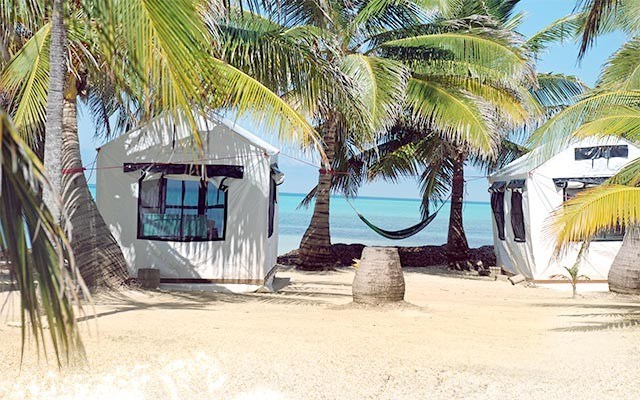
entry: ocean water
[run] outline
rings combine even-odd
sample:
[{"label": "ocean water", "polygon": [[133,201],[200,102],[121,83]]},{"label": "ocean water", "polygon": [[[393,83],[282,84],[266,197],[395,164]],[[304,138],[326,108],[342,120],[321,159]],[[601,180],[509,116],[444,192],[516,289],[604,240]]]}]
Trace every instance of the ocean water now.
[{"label": "ocean water", "polygon": [[[331,234],[333,243],[359,243],[367,245],[404,246],[439,245],[446,242],[449,213],[449,203],[444,206],[429,226],[419,233],[409,238],[401,240],[390,240],[380,236],[365,225],[342,197],[331,197]],[[387,230],[400,230],[411,226],[421,221],[419,200],[369,197],[360,197],[352,201],[359,212],[375,225]],[[288,193],[280,193],[279,204],[279,253],[281,254],[297,248],[311,218],[313,208],[296,208],[305,195]],[[492,244],[492,225],[490,204],[483,202],[465,202],[463,216],[466,235],[470,246],[475,247]],[[92,192],[95,196],[95,185],[89,185]]]}]

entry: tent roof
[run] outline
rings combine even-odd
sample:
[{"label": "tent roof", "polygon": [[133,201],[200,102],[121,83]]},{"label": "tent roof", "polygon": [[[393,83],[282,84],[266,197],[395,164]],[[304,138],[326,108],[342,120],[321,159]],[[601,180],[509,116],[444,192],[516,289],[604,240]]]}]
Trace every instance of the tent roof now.
[{"label": "tent roof", "polygon": [[[561,152],[556,153],[551,156],[545,154],[545,146],[540,146],[508,164],[488,177],[493,180],[498,179],[508,179],[514,177],[523,176],[536,169],[560,154]],[[630,146],[639,147],[623,138],[611,137],[609,138],[601,138],[597,139],[591,138],[587,138],[576,141],[570,144],[564,151],[583,145],[586,146],[592,146],[612,144],[613,141],[618,142],[622,142]]]},{"label": "tent roof", "polygon": [[[212,130],[213,127],[223,125],[238,136],[242,140],[264,151],[269,155],[274,155],[280,152],[278,148],[245,129],[233,121],[219,116],[215,114],[212,114],[206,118],[201,116],[196,116],[196,121],[199,131],[204,132]],[[155,118],[146,124],[142,125],[131,130],[106,143],[101,147],[106,147],[111,143],[123,140],[139,133],[153,124],[161,121],[170,122],[173,118],[166,114]]]},{"label": "tent roof", "polygon": [[250,143],[264,150],[267,154],[272,155],[278,154],[280,150],[266,141],[245,129],[233,121],[221,117],[217,117],[213,120],[223,124]]}]

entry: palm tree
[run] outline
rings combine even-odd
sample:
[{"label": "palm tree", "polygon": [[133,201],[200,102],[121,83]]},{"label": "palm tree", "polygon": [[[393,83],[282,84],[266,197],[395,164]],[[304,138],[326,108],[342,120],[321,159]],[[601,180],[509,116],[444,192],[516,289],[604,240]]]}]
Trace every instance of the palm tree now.
[{"label": "palm tree", "polygon": [[[70,235],[75,254],[85,280],[91,287],[120,285],[127,279],[127,268],[121,251],[99,213],[88,189],[82,168],[78,140],[76,109],[77,94],[86,93],[95,117],[110,132],[109,118],[115,114],[125,123],[120,126],[130,128],[166,111],[184,111],[193,122],[192,106],[205,112],[207,108],[225,108],[243,112],[260,113],[267,126],[278,126],[283,138],[313,144],[317,135],[303,117],[286,102],[253,77],[223,61],[219,53],[219,43],[210,44],[219,33],[216,26],[207,25],[195,5],[188,1],[163,5],[157,10],[153,2],[142,0],[138,2],[102,1],[88,2],[72,13],[66,32],[69,37],[64,54],[71,54],[64,75],[67,89],[63,96],[64,130],[59,150],[51,151],[58,139],[48,140],[47,161],[51,163],[49,173],[54,181],[60,177],[61,187],[54,191],[63,195],[71,228]],[[43,108],[53,104],[47,100],[49,73],[54,71],[46,56],[53,47],[53,22],[42,20],[37,32],[15,53],[2,72],[0,90],[12,95],[10,109],[21,131],[32,140],[44,122]],[[104,9],[102,25],[87,23],[83,14],[88,9],[98,12]],[[150,28],[130,31],[117,28],[124,26],[146,26]],[[131,44],[113,52],[113,42]],[[154,44],[149,48],[135,45],[142,42]],[[306,84],[309,80],[300,79],[298,83]],[[172,20],[165,17],[178,13]],[[299,98],[310,98],[304,92]],[[318,86],[308,85],[312,91]]]},{"label": "palm tree", "polygon": [[[612,29],[623,29],[635,36],[626,43],[608,60],[594,89],[585,95],[582,100],[560,112],[536,131],[531,140],[531,145],[544,146],[546,158],[565,148],[567,144],[579,138],[616,136],[625,138],[635,143],[640,143],[638,132],[640,117],[640,83],[637,72],[640,65],[640,26],[633,22],[638,10],[638,3],[633,1],[603,2],[589,1],[586,6],[590,17],[584,31],[583,49],[588,48],[596,34]],[[626,231],[621,248],[613,261],[609,275],[609,287],[612,292],[640,294],[640,265],[638,253],[640,210],[638,206],[640,198],[640,161],[633,161],[601,186],[586,190],[555,211],[550,233],[554,237],[556,253],[564,253],[574,242],[587,242],[601,231],[623,226]]]},{"label": "palm tree", "polygon": [[[407,98],[408,105],[419,104],[424,110],[424,116],[437,104],[447,100],[447,117],[459,123],[443,127],[427,118],[422,120],[414,107],[408,109],[398,124],[379,140],[375,148],[356,157],[350,165],[361,165],[364,169],[358,172],[371,179],[381,177],[394,181],[403,176],[418,176],[423,197],[422,212],[428,214],[430,202],[444,200],[451,192],[451,206],[447,248],[450,258],[455,261],[467,258],[468,246],[464,231],[462,211],[464,184],[464,164],[469,161],[488,170],[509,161],[527,149],[508,140],[509,133],[522,125],[542,118],[548,108],[558,108],[570,97],[581,92],[582,86],[571,77],[548,74],[535,76],[531,67],[531,55],[541,51],[549,43],[574,32],[578,23],[574,17],[559,20],[527,40],[515,32],[520,16],[511,16],[515,2],[489,2],[466,1],[451,3],[428,28],[444,37],[474,33],[482,40],[487,34],[499,39],[493,46],[502,46],[512,59],[520,59],[524,67],[521,75],[514,75],[507,57],[472,60],[449,60],[433,45],[429,47],[421,46],[420,37],[401,38],[392,43],[411,45],[401,51],[390,52],[386,55],[401,60],[414,72]],[[413,82],[434,86],[440,91],[412,91]],[[469,123],[476,135],[475,142],[485,143],[484,147],[475,145],[464,133],[468,128]],[[358,185],[360,181],[353,180],[353,184]],[[415,30],[408,33],[415,36]]]},{"label": "palm tree", "polygon": [[[69,74],[63,69],[67,90],[63,92],[62,131],[62,170],[72,171],[62,175],[68,187],[65,207],[74,209],[71,213],[76,239],[94,235],[99,244],[89,245],[103,250],[110,237],[88,193],[81,166],[78,142],[76,111],[77,90],[82,91],[86,84],[84,78],[89,75],[88,96],[93,113],[106,122],[113,113],[124,126],[137,123],[164,111],[180,110],[177,91],[204,96],[206,104],[187,97],[196,106],[223,107],[242,112],[262,113],[267,124],[279,127],[283,138],[311,144],[316,140],[315,132],[289,104],[249,75],[212,56],[218,50],[207,47],[215,28],[197,30],[205,36],[198,45],[193,43],[192,37],[179,29],[191,26],[184,21],[199,15],[190,3],[173,12],[152,7],[153,14],[141,15],[140,2],[96,3],[91,8],[74,2],[79,8],[65,27],[70,38],[65,53],[74,55],[66,62],[73,72]],[[15,3],[2,1],[0,5],[0,55],[0,98],[18,122],[18,129],[14,130],[4,114],[0,114],[2,147],[2,180],[0,219],[0,243],[13,262],[22,299],[23,321],[23,330],[30,326],[36,339],[42,344],[42,316],[46,316],[49,323],[52,342],[59,360],[81,346],[75,323],[73,303],[77,304],[76,289],[86,287],[76,269],[71,246],[37,194],[47,184],[41,163],[28,147],[42,151],[42,135],[49,83],[49,51],[52,26],[43,11],[48,8],[38,2],[30,2],[28,7],[12,9]],[[96,254],[89,263],[103,269],[93,276],[95,284],[114,273],[105,269],[104,258]],[[120,37],[125,26],[141,27],[143,23],[156,29],[142,29],[149,37]],[[139,39],[155,45],[151,52],[148,46],[114,50],[115,43],[140,43]],[[289,90],[308,103],[309,96],[291,84]],[[196,92],[203,87],[213,87],[213,83],[219,84],[213,92]],[[78,16],[91,9],[93,19]],[[203,76],[192,76],[194,65]],[[281,49],[297,48],[292,41]],[[159,6],[154,2],[145,2],[144,6]],[[320,74],[330,81],[334,75],[324,75],[324,71]],[[316,90],[318,86],[309,84],[305,88]],[[300,78],[295,84],[311,82]],[[210,50],[211,54],[201,52],[201,47]],[[201,24],[203,20],[197,17],[193,23]],[[76,248],[76,252],[81,258],[86,256]],[[107,68],[117,64],[121,69]],[[87,224],[94,232],[86,232]],[[309,63],[301,63],[308,70]],[[192,69],[182,71],[184,65]],[[178,82],[189,84],[183,88]],[[194,54],[201,58],[191,59]]]},{"label": "palm tree", "polygon": [[[330,192],[337,190],[342,191],[361,179],[356,176],[350,176],[343,173],[356,166],[349,166],[347,160],[373,144],[377,135],[387,130],[404,109],[402,99],[406,96],[412,118],[423,123],[428,121],[450,137],[463,139],[475,148],[490,152],[494,150],[494,143],[485,139],[488,128],[474,113],[478,109],[469,106],[470,100],[463,101],[444,90],[446,74],[441,71],[453,68],[463,69],[476,64],[486,77],[498,58],[504,60],[501,67],[516,76],[528,75],[529,69],[526,58],[506,44],[507,40],[501,37],[490,37],[492,32],[460,29],[453,35],[450,30],[431,20],[418,4],[381,1],[361,1],[322,5],[292,2],[278,9],[284,16],[296,14],[299,18],[322,29],[324,35],[340,45],[337,51],[326,57],[338,65],[352,77],[372,117],[371,132],[364,136],[344,127],[344,118],[338,113],[327,113],[317,125],[323,134],[325,149],[331,156],[329,166],[320,171],[317,185],[305,199],[305,204],[315,198],[314,211],[310,224],[301,242],[299,255],[304,268],[324,268],[332,259],[330,244],[329,217]],[[422,50],[424,54],[442,55],[441,65],[429,65],[430,70],[412,71],[410,63],[403,63],[400,54]],[[494,91],[486,95],[505,100],[507,95]],[[428,79],[435,69],[442,77],[441,81]]]}]

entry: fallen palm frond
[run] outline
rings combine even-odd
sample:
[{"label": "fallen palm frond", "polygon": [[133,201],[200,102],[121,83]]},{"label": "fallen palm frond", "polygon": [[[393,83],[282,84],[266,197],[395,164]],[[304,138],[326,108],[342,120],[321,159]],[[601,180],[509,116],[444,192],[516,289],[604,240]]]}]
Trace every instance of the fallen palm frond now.
[{"label": "fallen palm frond", "polygon": [[[52,346],[58,363],[71,361],[74,355],[82,354],[82,344],[78,335],[74,306],[79,306],[78,290],[88,294],[74,263],[69,244],[61,227],[57,225],[38,194],[42,187],[47,184],[43,174],[43,167],[37,157],[18,136],[13,126],[4,112],[0,111],[1,172],[0,203],[0,248],[5,252],[12,266],[12,270],[20,295],[23,353],[28,334],[32,334],[38,349],[42,348],[47,355],[47,341]],[[49,334],[45,336],[44,329],[45,322],[48,327]]]}]

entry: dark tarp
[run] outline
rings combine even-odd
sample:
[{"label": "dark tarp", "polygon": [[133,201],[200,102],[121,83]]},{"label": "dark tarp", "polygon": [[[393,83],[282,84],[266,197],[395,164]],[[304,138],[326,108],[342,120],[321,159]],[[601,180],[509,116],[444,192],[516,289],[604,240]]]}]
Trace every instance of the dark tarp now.
[{"label": "dark tarp", "polygon": [[[220,176],[242,179],[244,172],[244,167],[240,166],[227,165],[201,164],[160,163],[123,163],[123,171],[126,173],[140,170],[140,171],[152,173],[160,173],[172,175],[180,175],[203,176],[209,177]],[[203,174],[203,167],[204,165],[206,174]]]},{"label": "dark tarp", "polygon": [[498,231],[498,236],[500,240],[505,240],[505,235],[504,224],[505,220],[504,215],[504,191],[491,192],[491,204],[492,210],[497,227]]},{"label": "dark tarp", "polygon": [[525,225],[524,218],[522,200],[523,202],[522,193],[514,190],[511,194],[511,222],[514,235],[514,240],[517,242],[526,242]]},{"label": "dark tarp", "polygon": [[616,157],[624,158],[628,157],[628,145],[603,145],[601,146],[585,147],[579,148],[575,148],[575,160],[594,160],[600,158],[604,158],[608,159]]}]

